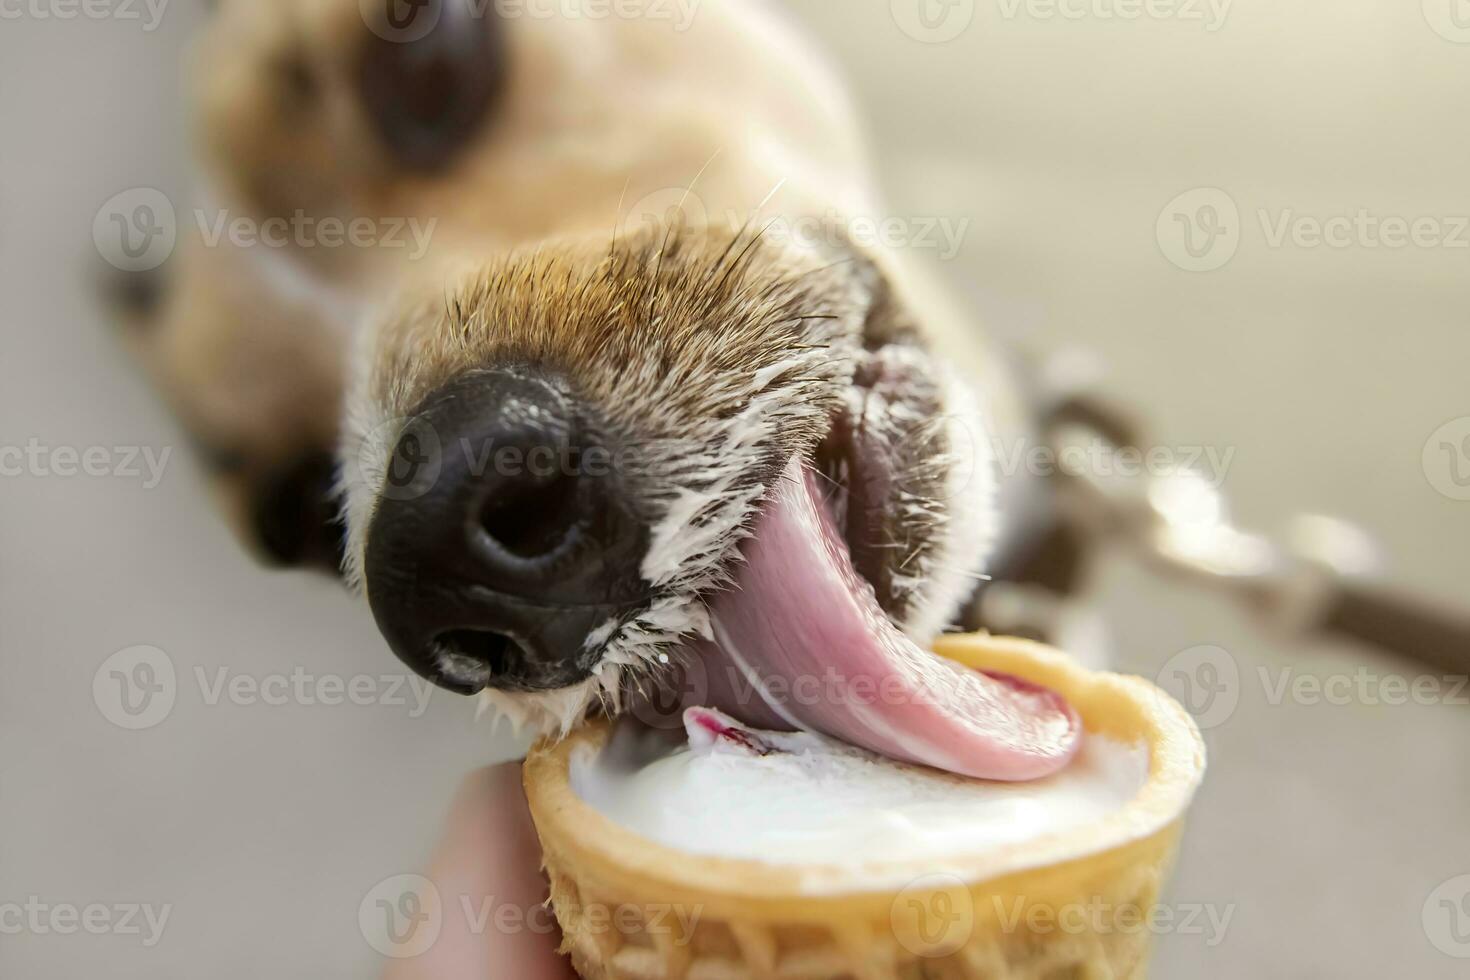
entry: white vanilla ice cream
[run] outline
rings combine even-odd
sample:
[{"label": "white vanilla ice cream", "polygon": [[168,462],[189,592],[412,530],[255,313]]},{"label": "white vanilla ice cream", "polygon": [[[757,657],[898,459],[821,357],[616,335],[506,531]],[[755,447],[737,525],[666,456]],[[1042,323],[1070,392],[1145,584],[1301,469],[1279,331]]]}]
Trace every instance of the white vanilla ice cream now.
[{"label": "white vanilla ice cream", "polygon": [[761,861],[778,865],[818,864],[837,866],[978,854],[1091,824],[1123,808],[1146,785],[1149,763],[1148,748],[1087,733],[1067,767],[1049,777],[1025,782],[996,782],[972,779],[893,761],[817,734],[756,732],[709,708],[686,711],[684,731],[658,732],[630,721],[620,722],[604,750],[582,749],[572,756],[570,777],[576,794],[611,820],[661,845],[697,855]]}]

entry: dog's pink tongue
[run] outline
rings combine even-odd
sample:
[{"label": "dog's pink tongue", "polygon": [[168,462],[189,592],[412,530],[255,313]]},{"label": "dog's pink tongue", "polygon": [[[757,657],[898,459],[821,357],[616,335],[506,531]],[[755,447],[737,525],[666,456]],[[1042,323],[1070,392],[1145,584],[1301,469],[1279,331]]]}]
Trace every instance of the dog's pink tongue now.
[{"label": "dog's pink tongue", "polygon": [[793,464],[773,493],[751,539],[745,541],[734,587],[715,596],[710,604],[717,657],[730,661],[746,683],[720,683],[718,670],[710,670],[713,706],[752,725],[776,722],[832,736],[889,757],[989,780],[1025,780],[1043,777],[1064,767],[1078,748],[1081,729],[1077,715],[1059,694],[1010,676],[975,672],[926,652],[900,632],[880,609],[872,589],[854,569],[846,547],[820,498],[817,477]]}]

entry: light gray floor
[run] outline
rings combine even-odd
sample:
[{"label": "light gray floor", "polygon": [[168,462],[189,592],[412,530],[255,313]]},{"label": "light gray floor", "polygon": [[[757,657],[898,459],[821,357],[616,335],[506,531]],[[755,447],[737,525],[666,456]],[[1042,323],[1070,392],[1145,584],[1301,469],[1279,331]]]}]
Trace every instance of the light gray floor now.
[{"label": "light gray floor", "polygon": [[[1470,567],[1470,505],[1437,492],[1420,452],[1442,422],[1470,415],[1467,249],[1272,246],[1258,215],[1449,217],[1468,214],[1470,48],[1435,33],[1418,2],[1236,0],[1218,31],[1190,20],[1043,19],[1006,0],[936,6],[971,22],[952,42],[922,43],[898,28],[913,0],[795,3],[851,75],[875,137],[893,215],[971,220],[961,250],[941,270],[987,322],[1040,345],[1083,344],[1107,356],[1112,390],[1149,411],[1162,443],[1235,450],[1227,484],[1243,520],[1270,529],[1303,508],[1337,513],[1374,527],[1408,585],[1461,600]],[[211,704],[196,675],[375,675],[398,672],[362,608],[328,582],[260,573],[234,550],[181,449],[156,489],[129,478],[0,478],[0,902],[171,906],[161,942],[128,935],[0,934],[0,975],[8,978],[366,976],[376,960],[357,928],[358,902],[377,881],[419,867],[448,796],[464,771],[514,751],[460,701],[434,696],[421,716],[409,705]],[[1207,733],[1214,762],[1181,858],[1173,903],[1232,916],[1222,938],[1180,931],[1161,938],[1158,977],[1464,977],[1445,910],[1428,899],[1441,882],[1469,872],[1470,705],[1313,704],[1272,695],[1285,670],[1328,676],[1402,671],[1356,650],[1306,645],[1260,631],[1225,607],[1114,561],[1101,587],[1125,666],[1153,676],[1176,654],[1205,643],[1224,647],[1241,672],[1235,713]],[[0,444],[175,447],[179,434],[122,358],[87,293],[92,215],[108,196],[135,185],[180,185],[178,55],[198,11],[179,2],[154,33],[120,22],[0,21],[0,295],[5,353],[0,359]],[[1186,273],[1167,261],[1155,224],[1170,199],[1199,186],[1225,189],[1242,214],[1239,253],[1218,272]],[[95,707],[92,678],[112,653],[142,643],[167,651],[180,691],[168,719],[144,732],[119,729]]]}]

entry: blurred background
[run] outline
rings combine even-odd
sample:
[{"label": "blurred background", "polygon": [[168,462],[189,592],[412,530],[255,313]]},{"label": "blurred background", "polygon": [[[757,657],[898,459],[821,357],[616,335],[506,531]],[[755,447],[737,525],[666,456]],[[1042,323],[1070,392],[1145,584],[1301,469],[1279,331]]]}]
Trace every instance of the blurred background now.
[{"label": "blurred background", "polygon": [[[956,249],[935,248],[931,260],[986,325],[1040,350],[1081,347],[1102,357],[1107,393],[1140,410],[1160,445],[1230,452],[1225,487],[1242,524],[1274,531],[1303,510],[1339,515],[1372,529],[1398,582],[1420,595],[1464,603],[1470,574],[1470,229],[1470,105],[1470,5],[1460,0],[1158,0],[790,0],[850,80],[871,134],[891,214],[964,228]],[[256,570],[215,515],[178,429],[125,359],[93,297],[93,220],[105,200],[139,185],[181,194],[188,177],[181,54],[205,6],[173,0],[153,27],[146,4],[102,4],[112,16],[60,18],[65,2],[0,3],[0,294],[6,354],[0,360],[0,444],[105,449],[116,464],[107,477],[28,470],[0,478],[0,903],[168,907],[163,934],[19,929],[0,924],[0,975],[10,978],[371,975],[378,960],[358,926],[359,903],[382,879],[421,868],[452,791],[467,771],[518,751],[470,702],[382,680],[402,676],[363,606],[325,578]],[[1222,651],[1236,675],[1206,722],[1213,768],[1195,809],[1170,901],[1217,915],[1160,936],[1156,977],[1464,977],[1470,969],[1469,692],[1435,675],[1430,696],[1405,700],[1387,693],[1423,670],[1358,649],[1273,634],[1218,598],[1155,576],[1121,554],[1105,561],[1096,587],[1123,668],[1155,678],[1199,647]],[[163,650],[179,681],[167,714],[134,731],[119,725],[93,694],[109,656],[141,645]],[[212,696],[221,680],[290,677],[296,672],[367,680],[368,704]],[[1310,228],[1367,214],[1331,243]],[[1394,247],[1391,221],[1433,220]],[[123,475],[121,448],[138,447],[137,476]],[[143,452],[172,455],[152,479]]]}]

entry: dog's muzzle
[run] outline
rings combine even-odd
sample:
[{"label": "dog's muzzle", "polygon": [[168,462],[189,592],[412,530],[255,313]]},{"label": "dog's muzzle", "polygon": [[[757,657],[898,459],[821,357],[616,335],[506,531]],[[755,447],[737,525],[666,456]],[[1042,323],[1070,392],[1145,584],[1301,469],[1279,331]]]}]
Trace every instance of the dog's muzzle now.
[{"label": "dog's muzzle", "polygon": [[558,379],[538,370],[510,368],[472,373],[438,390],[405,424],[391,456],[368,533],[365,560],[366,591],[378,626],[396,654],[421,676],[466,695],[490,687],[511,692],[564,688],[589,676],[601,653],[587,638],[634,609],[643,598],[640,565],[647,546],[646,525],[635,516],[622,474],[579,400]]}]

